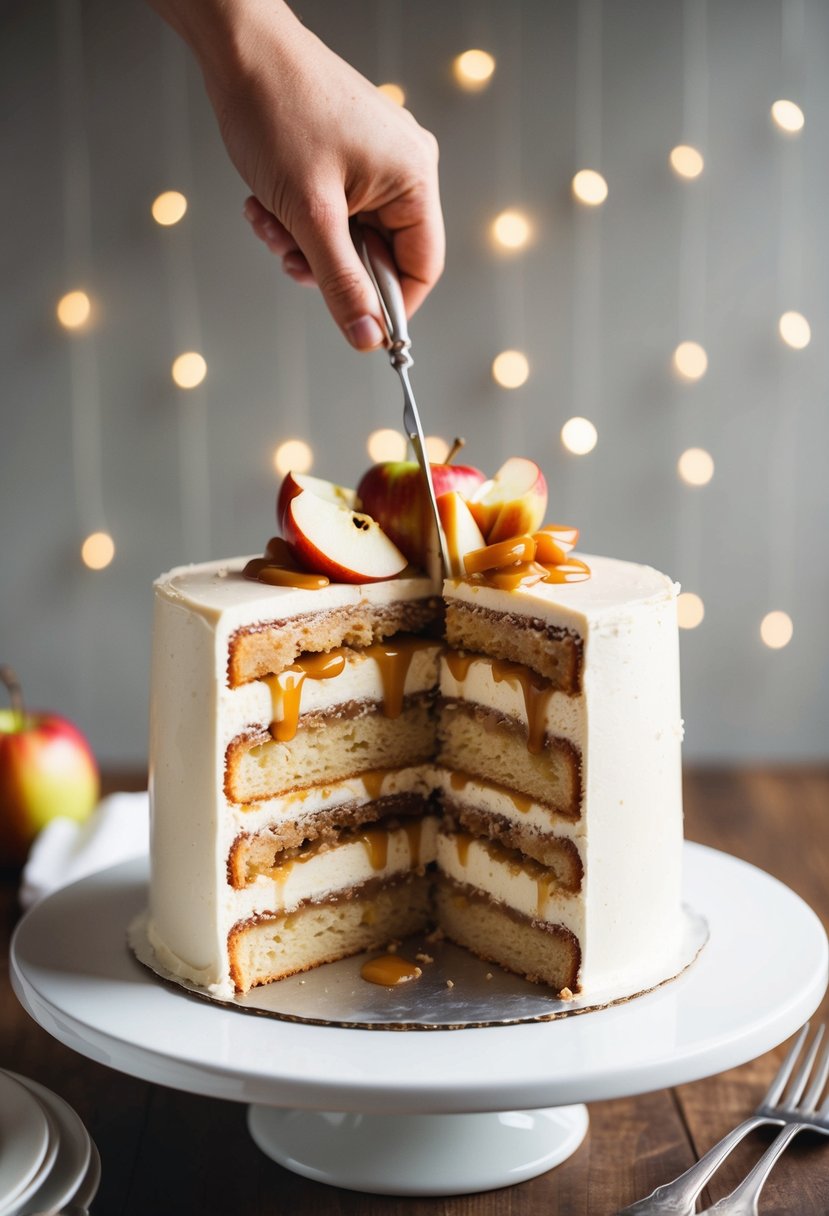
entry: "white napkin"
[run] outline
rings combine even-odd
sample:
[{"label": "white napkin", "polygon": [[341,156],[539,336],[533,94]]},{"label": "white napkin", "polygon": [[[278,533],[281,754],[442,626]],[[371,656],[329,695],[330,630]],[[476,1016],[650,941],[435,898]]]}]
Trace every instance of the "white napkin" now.
[{"label": "white napkin", "polygon": [[19,897],[23,908],[29,907],[49,892],[98,870],[149,853],[149,808],[147,791],[135,793],[116,793],[102,800],[88,820],[82,823],[63,817],[52,819],[35,839],[23,872]]}]

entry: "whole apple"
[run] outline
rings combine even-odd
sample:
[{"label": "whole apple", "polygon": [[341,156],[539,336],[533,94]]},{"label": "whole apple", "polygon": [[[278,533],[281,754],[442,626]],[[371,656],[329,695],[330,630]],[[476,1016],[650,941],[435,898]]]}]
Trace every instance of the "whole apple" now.
[{"label": "whole apple", "polygon": [[[418,463],[412,461],[393,461],[376,464],[365,473],[357,487],[357,498],[362,510],[372,517],[412,564],[425,568],[434,525],[425,482]],[[487,478],[476,467],[450,464],[430,464],[436,498],[455,489],[465,501]]]},{"label": "whole apple", "polygon": [[54,714],[29,712],[24,708],[18,681],[9,667],[0,667],[0,678],[9,691],[12,707],[0,710],[0,865],[17,867],[23,864],[34,837],[52,817],[64,816],[80,821],[86,819],[97,803],[99,792],[99,776],[96,763],[86,740],[77,728],[65,719]]}]

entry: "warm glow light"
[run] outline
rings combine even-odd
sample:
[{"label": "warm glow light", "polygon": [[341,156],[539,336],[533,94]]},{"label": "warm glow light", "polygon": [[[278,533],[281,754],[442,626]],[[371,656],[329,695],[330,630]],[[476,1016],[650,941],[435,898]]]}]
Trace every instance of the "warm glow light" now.
[{"label": "warm glow light", "polygon": [[115,552],[115,547],[112,537],[107,532],[99,531],[91,534],[85,539],[81,548],[81,557],[84,564],[91,570],[100,570],[105,568],[112,562]]},{"label": "warm glow light", "polygon": [[500,353],[494,360],[492,366],[492,374],[495,381],[502,387],[511,389],[519,387],[525,383],[529,375],[529,364],[527,358],[522,352],[515,350],[507,350]]},{"label": "warm glow light", "polygon": [[689,485],[696,486],[704,486],[710,482],[714,473],[714,460],[706,450],[698,448],[690,448],[683,452],[679,458],[677,467],[680,478]]},{"label": "warm glow light", "polygon": [[514,210],[506,210],[498,215],[492,223],[491,233],[495,243],[506,249],[520,249],[528,243],[531,235],[531,229],[529,221],[521,212]]},{"label": "warm glow light", "polygon": [[793,623],[790,616],[785,611],[772,611],[764,616],[760,628],[761,639],[768,648],[778,649],[786,646],[790,641],[793,635]]},{"label": "warm glow light", "polygon": [[704,159],[701,153],[691,145],[678,145],[672,149],[669,157],[671,166],[678,176],[688,179],[694,179],[702,173],[704,166]]},{"label": "warm glow light", "polygon": [[608,187],[605,178],[595,170],[584,169],[577,172],[572,180],[572,191],[577,200],[587,205],[594,206],[602,204],[608,196]]},{"label": "warm glow light", "polygon": [[469,91],[475,91],[483,88],[487,85],[495,70],[495,61],[492,55],[485,51],[478,49],[471,49],[455,57],[453,64],[453,69],[456,82],[463,88]]},{"label": "warm glow light", "polygon": [[405,106],[406,94],[401,86],[392,82],[388,82],[378,85],[378,90],[395,103],[400,106]]},{"label": "warm glow light", "polygon": [[181,388],[190,389],[195,387],[202,383],[206,375],[207,365],[202,355],[196,352],[185,352],[176,358],[172,366],[172,377],[175,383]]},{"label": "warm glow light", "polygon": [[59,300],[56,310],[60,324],[69,329],[79,328],[88,320],[91,312],[91,302],[89,297],[84,291],[76,290],[66,294]]},{"label": "warm glow light", "polygon": [[588,454],[595,448],[598,437],[597,429],[591,421],[585,418],[576,416],[568,420],[561,429],[561,439],[565,448],[572,453],[578,455]]},{"label": "warm glow light", "polygon": [[274,453],[274,465],[277,471],[283,475],[290,471],[297,472],[307,472],[311,469],[313,462],[313,453],[309,444],[302,440],[295,439],[285,441],[278,446]]},{"label": "warm glow light", "polygon": [[439,436],[426,436],[425,439],[426,450],[430,463],[442,463],[445,459],[449,450],[449,445],[445,439]]},{"label": "warm glow light", "polygon": [[809,322],[801,313],[794,311],[788,311],[781,315],[778,325],[780,336],[785,343],[792,348],[800,350],[808,346],[811,339],[811,330]]},{"label": "warm glow light", "polygon": [[178,191],[167,191],[156,197],[152,204],[151,212],[154,219],[160,226],[170,226],[179,222],[186,213],[188,205],[186,197]]},{"label": "warm glow light", "polygon": [[771,111],[772,119],[779,129],[792,134],[800,132],[805,125],[805,117],[801,108],[795,103],[789,100],[779,99],[772,104]]},{"label": "warm glow light", "polygon": [[704,604],[700,596],[692,592],[682,592],[677,598],[677,618],[679,627],[685,629],[693,629],[700,625],[704,617]]},{"label": "warm glow light", "polygon": [[689,380],[698,380],[705,374],[708,364],[708,358],[705,350],[699,343],[691,341],[683,341],[676,348],[673,355],[673,364],[676,371],[682,378]]},{"label": "warm glow light", "polygon": [[401,432],[388,428],[382,428],[372,432],[369,436],[367,442],[368,455],[376,462],[393,461],[400,461],[405,459],[407,450],[407,439]]}]

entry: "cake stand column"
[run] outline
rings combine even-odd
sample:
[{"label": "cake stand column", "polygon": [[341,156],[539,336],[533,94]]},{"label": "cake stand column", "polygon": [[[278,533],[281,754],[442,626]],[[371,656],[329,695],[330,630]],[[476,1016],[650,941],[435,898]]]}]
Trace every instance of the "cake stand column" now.
[{"label": "cake stand column", "polygon": [[570,1157],[582,1143],[588,1128],[587,1107],[579,1105],[525,1111],[461,1114],[376,1115],[294,1110],[252,1104],[248,1110],[248,1127],[257,1146],[280,1165],[313,1180],[347,1189],[387,1195],[430,1196],[474,1193],[512,1185],[542,1174]]}]

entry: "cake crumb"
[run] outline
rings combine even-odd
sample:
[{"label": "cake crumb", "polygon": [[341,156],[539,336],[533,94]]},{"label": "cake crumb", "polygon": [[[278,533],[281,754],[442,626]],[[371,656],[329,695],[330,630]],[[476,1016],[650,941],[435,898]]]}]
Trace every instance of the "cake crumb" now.
[{"label": "cake crumb", "polygon": [[415,956],[416,960],[425,964],[430,964],[434,962],[434,958],[428,954],[424,952],[418,952]]},{"label": "cake crumb", "polygon": [[493,975],[491,972],[487,972],[485,978],[487,981],[491,981],[493,979]]},{"label": "cake crumb", "polygon": [[394,954],[396,953],[401,943],[399,940],[395,940],[393,939],[387,943],[386,949],[387,953]]},{"label": "cake crumb", "polygon": [[440,942],[444,940],[445,935],[442,929],[439,926],[424,938],[428,943],[433,944]]},{"label": "cake crumb", "polygon": [[567,986],[561,989],[559,994],[559,998],[563,1001],[569,1001],[573,1000],[573,992]]},{"label": "cake crumb", "polygon": [[299,983],[303,986],[306,982],[306,980],[304,979],[300,979]]},{"label": "cake crumb", "polygon": [[446,982],[446,987],[450,989],[454,988],[454,983],[451,979],[447,979]]}]

